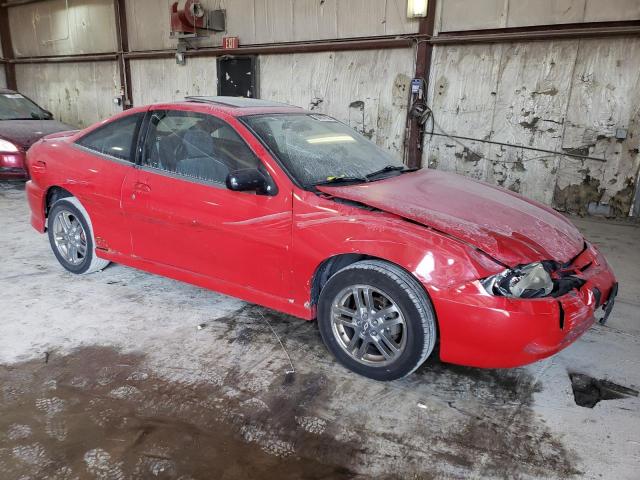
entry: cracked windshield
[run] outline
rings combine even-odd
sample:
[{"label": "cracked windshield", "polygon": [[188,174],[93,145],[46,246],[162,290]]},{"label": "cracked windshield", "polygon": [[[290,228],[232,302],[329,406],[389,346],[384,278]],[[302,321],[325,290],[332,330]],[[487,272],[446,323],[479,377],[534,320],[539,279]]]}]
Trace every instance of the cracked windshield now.
[{"label": "cracked windshield", "polygon": [[281,161],[290,173],[305,187],[322,184],[337,183],[342,181],[363,182],[387,178],[377,176],[388,172],[403,172],[405,168],[401,160],[395,158],[388,152],[367,139],[350,127],[326,115],[310,114],[271,114],[248,116],[243,119]]}]

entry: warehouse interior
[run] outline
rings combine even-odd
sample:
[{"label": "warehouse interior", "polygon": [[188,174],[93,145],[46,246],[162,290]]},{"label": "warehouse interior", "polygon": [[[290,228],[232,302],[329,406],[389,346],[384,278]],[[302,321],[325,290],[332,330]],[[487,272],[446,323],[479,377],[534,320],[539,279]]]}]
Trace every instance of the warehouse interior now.
[{"label": "warehouse interior", "polygon": [[[452,365],[430,358],[414,375],[387,383],[376,382],[343,369],[326,351],[315,324],[187,284],[116,264],[89,276],[75,277],[58,266],[45,238],[31,229],[24,181],[0,180],[2,259],[0,271],[0,477],[8,479],[70,479],[411,478],[636,478],[640,469],[640,273],[640,0],[254,0],[200,0],[210,25],[194,34],[178,31],[171,12],[189,5],[171,0],[2,0],[0,7],[0,86],[28,97],[72,129],[82,129],[134,107],[198,96],[242,96],[281,102],[339,119],[410,167],[449,172],[503,188],[560,212],[603,251],[620,284],[616,305],[606,325],[596,324],[566,350],[530,365],[509,369],[482,369]],[[579,382],[587,382],[599,400],[589,407],[581,404]]]}]

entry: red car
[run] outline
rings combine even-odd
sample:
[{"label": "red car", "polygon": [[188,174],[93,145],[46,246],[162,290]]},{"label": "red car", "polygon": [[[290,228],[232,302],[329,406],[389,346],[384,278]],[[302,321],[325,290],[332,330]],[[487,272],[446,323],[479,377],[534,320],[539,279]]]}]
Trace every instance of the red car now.
[{"label": "red car", "polygon": [[323,340],[340,362],[353,371],[378,380],[392,380],[413,372],[429,357],[438,341],[442,361],[481,367],[513,367],[544,358],[567,346],[592,325],[598,308],[610,312],[617,289],[615,277],[603,256],[569,221],[551,209],[503,189],[437,170],[410,170],[355,131],[330,117],[274,102],[220,97],[190,97],[186,101],[135,108],[79,132],[46,137],[29,150],[28,163],[32,178],[27,184],[32,224],[39,232],[47,231],[54,254],[67,270],[79,274],[96,271],[116,262],[198,285],[309,320],[317,318]]},{"label": "red car", "polygon": [[29,177],[25,165],[25,156],[27,151],[32,144],[45,135],[73,129],[71,127],[55,120],[51,113],[41,108],[30,99],[15,91],[6,89],[0,89],[0,179],[25,179]]}]

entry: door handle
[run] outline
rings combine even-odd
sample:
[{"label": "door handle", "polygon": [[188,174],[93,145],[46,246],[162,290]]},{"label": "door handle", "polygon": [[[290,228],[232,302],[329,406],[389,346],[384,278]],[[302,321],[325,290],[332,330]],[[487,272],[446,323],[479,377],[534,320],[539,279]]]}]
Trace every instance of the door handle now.
[{"label": "door handle", "polygon": [[137,182],[134,185],[134,191],[141,193],[147,193],[151,192],[151,189],[148,184]]}]

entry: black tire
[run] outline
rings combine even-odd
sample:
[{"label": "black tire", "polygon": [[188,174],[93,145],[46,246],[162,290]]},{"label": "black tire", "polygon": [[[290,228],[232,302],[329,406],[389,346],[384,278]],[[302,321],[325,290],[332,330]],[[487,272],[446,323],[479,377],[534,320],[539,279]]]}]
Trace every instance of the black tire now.
[{"label": "black tire", "polygon": [[[327,347],[345,367],[359,374],[375,380],[384,381],[399,379],[412,373],[426,360],[434,349],[437,333],[435,312],[427,295],[423,288],[413,276],[398,266],[380,260],[367,260],[352,264],[340,270],[329,279],[322,289],[318,303],[318,322],[321,335]],[[348,288],[359,285],[372,286],[393,302],[395,308],[400,311],[404,321],[402,329],[407,334],[403,349],[397,354],[397,358],[384,359],[389,364],[383,365],[364,364],[347,351],[349,347],[341,344],[340,335],[334,331],[332,307],[340,303],[340,299]],[[362,335],[366,335],[367,328],[375,328],[376,332],[370,333],[380,339],[380,326],[361,328]],[[356,330],[350,328],[345,331],[353,333],[351,340],[356,334]],[[374,346],[374,351],[381,352],[381,349]],[[367,346],[368,352],[372,348]]]},{"label": "black tire", "polygon": [[[50,245],[54,254],[61,265],[70,272],[76,274],[86,274],[95,272],[104,269],[110,262],[96,256],[95,251],[95,243],[90,220],[86,211],[75,197],[66,197],[55,202],[49,213],[47,220],[47,228]],[[86,251],[79,263],[75,264],[65,258],[56,244],[54,223],[56,218],[63,212],[68,213],[74,222],[77,220],[81,226],[84,240],[86,243]]]}]

